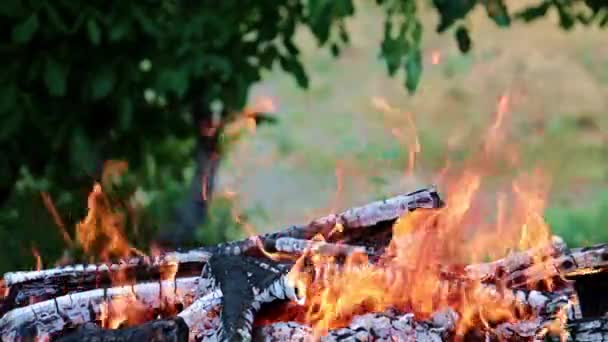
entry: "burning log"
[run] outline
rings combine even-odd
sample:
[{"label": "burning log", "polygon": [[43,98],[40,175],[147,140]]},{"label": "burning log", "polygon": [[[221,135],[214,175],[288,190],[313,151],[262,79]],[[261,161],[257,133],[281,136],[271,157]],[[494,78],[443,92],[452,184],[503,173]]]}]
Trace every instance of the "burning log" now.
[{"label": "burning log", "polygon": [[465,267],[468,277],[472,279],[480,279],[495,278],[505,274],[511,274],[515,272],[529,267],[535,264],[540,259],[544,259],[555,258],[567,253],[567,248],[563,240],[559,237],[553,235],[553,240],[551,245],[525,251],[513,253],[502,259],[487,263],[475,264],[469,265]]},{"label": "burning log", "polygon": [[41,339],[56,336],[64,330],[82,324],[101,320],[104,325],[111,325],[113,319],[119,323],[127,319],[128,309],[142,317],[149,316],[159,311],[179,305],[186,306],[198,297],[200,277],[193,277],[152,283],[146,283],[103,289],[99,289],[76,293],[33,304],[27,307],[14,309],[3,316],[0,320],[0,333],[3,340],[14,340],[31,336]]},{"label": "burning log", "polygon": [[315,241],[285,237],[277,239],[273,244],[276,250],[282,252],[292,254],[303,254],[309,251],[315,253],[326,255],[349,255],[355,253],[359,253],[372,255],[375,253],[373,248],[343,244],[328,243],[323,241]]},{"label": "burning log", "polygon": [[283,237],[291,237],[301,239],[309,239],[318,234],[323,234],[327,239],[335,227],[342,227],[342,232],[336,235],[343,235],[345,230],[359,229],[373,226],[382,222],[393,221],[407,212],[420,208],[438,208],[444,205],[435,188],[431,187],[347,210],[340,214],[327,216],[313,221],[307,225],[290,227],[282,231],[218,245],[184,252],[173,252],[154,257],[134,257],[114,263],[95,265],[76,265],[36,271],[9,272],[4,275],[5,285],[10,288],[9,294],[0,307],[0,315],[14,308],[26,305],[31,297],[41,300],[63,295],[73,291],[83,291],[108,286],[117,273],[136,281],[147,281],[159,279],[164,269],[177,266],[178,272],[177,276],[192,276],[199,273],[211,255],[236,255],[258,251],[261,245],[270,250],[281,251],[283,249],[294,250],[288,253],[300,253],[284,240],[279,240]]},{"label": "burning log", "polygon": [[120,260],[115,263],[104,264],[76,265],[71,265],[43,270],[35,271],[27,271],[9,272],[4,275],[5,284],[9,287],[17,285],[21,283],[30,282],[59,277],[72,278],[89,274],[93,274],[97,275],[112,272],[125,272],[131,268],[142,267],[152,268],[164,266],[175,266],[176,264],[197,263],[202,263],[206,261],[210,258],[211,254],[204,251],[192,250],[185,252],[172,252],[161,255],[157,257],[136,257]]},{"label": "burning log", "polygon": [[398,196],[381,201],[373,202],[364,206],[349,209],[339,214],[332,214],[322,218],[316,219],[306,225],[298,226],[293,226],[275,233],[265,234],[254,239],[249,239],[221,244],[208,250],[214,253],[225,253],[229,250],[233,254],[239,254],[256,248],[258,241],[276,240],[282,237],[288,237],[309,240],[320,233],[327,241],[332,241],[331,233],[337,232],[336,236],[342,236],[354,230],[371,227],[380,223],[395,220],[410,211],[423,208],[430,209],[440,208],[445,205],[434,187],[430,187],[407,194]]},{"label": "burning log", "polygon": [[[537,291],[525,286],[550,277],[571,276],[606,270],[608,263],[608,248],[603,245],[591,248],[567,250],[562,241],[554,240],[552,245],[510,255],[496,262],[464,266],[450,264],[450,259],[426,261],[413,253],[416,260],[409,264],[409,254],[402,258],[391,248],[400,246],[407,250],[407,241],[436,236],[421,229],[393,247],[393,225],[398,218],[416,218],[418,214],[403,216],[409,211],[420,208],[440,208],[443,203],[434,189],[430,188],[352,209],[278,232],[192,251],[167,253],[151,258],[133,258],[106,265],[80,265],[35,272],[16,272],[7,274],[5,279],[9,292],[3,303],[0,321],[0,335],[3,341],[28,338],[76,340],[237,341],[259,340],[264,341],[318,339],[323,341],[364,340],[440,341],[453,338],[497,340],[532,340],[543,336],[559,322],[570,322],[567,328],[575,336],[603,336],[604,324],[583,322],[574,288],[567,281],[556,291]],[[288,303],[298,311],[315,310],[315,300],[321,292],[315,286],[326,287],[333,278],[327,278],[333,271],[358,273],[366,290],[375,288],[376,299],[385,287],[397,292],[377,307],[370,303],[355,301],[356,307],[330,325],[319,325],[316,320],[297,316],[295,321],[263,320],[264,312]],[[420,281],[428,300],[420,302],[409,293],[400,293],[402,280],[407,284]],[[328,292],[340,301],[341,286],[349,287],[351,278],[346,277]],[[508,314],[486,315],[493,310],[506,310]],[[427,270],[436,276],[421,280]],[[315,260],[328,264],[328,268],[319,267]],[[417,211],[424,217],[429,211]],[[421,244],[423,250],[433,245]],[[385,286],[398,281],[396,287]],[[129,328],[112,329],[135,324]]]}]

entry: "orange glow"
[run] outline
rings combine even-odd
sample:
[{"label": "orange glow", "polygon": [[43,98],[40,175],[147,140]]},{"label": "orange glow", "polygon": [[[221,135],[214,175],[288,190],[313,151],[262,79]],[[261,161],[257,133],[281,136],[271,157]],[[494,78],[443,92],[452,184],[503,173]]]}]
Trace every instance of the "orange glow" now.
[{"label": "orange glow", "polygon": [[36,260],[36,270],[39,271],[42,269],[42,262],[41,257],[39,252],[36,248],[32,247],[31,251]]},{"label": "orange glow", "polygon": [[135,294],[131,293],[127,295],[114,298],[107,304],[104,303],[100,308],[101,313],[100,318],[102,327],[108,329],[117,329],[125,325],[132,325],[144,323],[149,319],[152,319],[149,314],[147,309],[144,304],[137,300]]},{"label": "orange glow", "polygon": [[438,65],[441,61],[441,52],[437,50],[435,50],[431,52],[431,64],[434,65]]},{"label": "orange glow", "polygon": [[125,215],[112,209],[109,200],[102,190],[101,184],[96,183],[88,198],[88,211],[87,215],[76,227],[76,237],[83,249],[85,253],[91,256],[97,256],[104,260],[110,260],[111,258],[124,257],[128,256],[134,251],[130,246],[124,234]]},{"label": "orange glow", "polygon": [[128,162],[121,160],[108,160],[104,162],[101,184],[105,186],[109,186],[113,183],[117,181],[123,174],[127,172],[128,168]]},{"label": "orange glow", "polygon": [[336,188],[332,202],[330,212],[335,213],[338,209],[340,205],[341,197],[343,189],[344,166],[341,161],[337,161],[334,172],[336,181]]},{"label": "orange glow", "polygon": [[[316,254],[311,251],[301,257],[290,272],[290,278],[306,290],[305,316],[303,320],[312,326],[317,338],[329,329],[346,325],[354,315],[394,308],[414,313],[417,319],[427,319],[435,312],[449,307],[458,312],[460,317],[456,331],[460,337],[472,326],[484,326],[490,329],[495,323],[534,318],[508,295],[499,295],[476,279],[446,280],[443,271],[448,267],[484,262],[488,257],[500,258],[513,251],[535,249],[551,244],[551,232],[543,217],[549,182],[544,174],[538,171],[516,177],[509,187],[500,187],[484,179],[494,171],[502,156],[500,148],[508,133],[505,124],[509,106],[509,97],[505,95],[500,98],[494,121],[489,127],[481,143],[484,153],[477,153],[465,164],[464,169],[445,168],[441,173],[439,186],[447,194],[445,207],[440,210],[418,210],[406,214],[394,223],[392,240],[379,264],[369,264],[366,255],[356,254],[349,256],[341,266],[331,257]],[[374,98],[374,105],[381,110],[394,113],[395,109],[382,99]],[[417,139],[412,139],[409,151],[420,152]],[[415,131],[412,119],[410,130]],[[399,130],[394,129],[395,135],[399,136]]]},{"label": "orange glow", "polygon": [[[401,144],[407,146],[408,156],[408,161],[405,175],[409,177],[413,175],[417,156],[421,151],[421,147],[414,119],[413,114],[409,112],[403,112],[397,108],[389,104],[386,99],[379,97],[372,97],[372,103],[375,108],[383,113],[392,119],[385,122],[389,131],[396,139]],[[405,131],[393,126],[392,122],[401,119],[401,115],[405,116],[406,122],[406,126]]]}]

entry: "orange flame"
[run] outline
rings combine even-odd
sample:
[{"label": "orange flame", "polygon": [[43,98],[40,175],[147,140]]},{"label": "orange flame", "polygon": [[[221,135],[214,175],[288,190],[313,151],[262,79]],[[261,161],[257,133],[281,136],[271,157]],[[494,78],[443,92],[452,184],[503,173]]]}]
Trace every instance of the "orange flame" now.
[{"label": "orange flame", "polygon": [[32,253],[36,260],[36,270],[39,271],[42,269],[42,261],[41,256],[39,252],[36,248],[32,247],[31,250]]},{"label": "orange flame", "polygon": [[407,146],[408,154],[408,163],[405,175],[408,176],[412,176],[414,171],[416,161],[416,157],[421,151],[421,146],[417,132],[417,128],[414,119],[413,114],[409,112],[403,112],[389,104],[386,99],[379,97],[373,97],[372,102],[373,106],[378,110],[388,115],[399,117],[401,115],[405,115],[407,127],[404,133],[401,129],[394,127],[390,127],[390,133],[402,144]]},{"label": "orange flame", "polygon": [[124,228],[125,218],[123,213],[113,211],[108,198],[104,193],[100,184],[95,183],[93,189],[88,198],[88,211],[87,215],[76,227],[76,236],[84,250],[88,255],[98,256],[103,260],[107,260],[118,257],[125,257],[131,254],[133,250],[130,246],[124,234]]},{"label": "orange flame", "polygon": [[[448,194],[445,208],[438,210],[417,210],[402,217],[394,223],[392,239],[380,263],[370,265],[366,255],[356,254],[350,256],[339,266],[333,258],[310,253],[303,256],[291,270],[290,277],[306,289],[305,321],[313,326],[316,337],[328,330],[348,323],[353,316],[365,312],[382,311],[392,308],[413,312],[417,318],[426,319],[435,312],[449,307],[457,311],[461,316],[456,330],[457,334],[463,334],[472,326],[485,326],[489,328],[493,323],[525,318],[529,314],[514,301],[497,295],[478,281],[445,281],[443,271],[446,267],[481,262],[488,257],[502,257],[511,251],[549,245],[551,241],[550,229],[542,217],[548,188],[547,178],[539,171],[517,177],[509,188],[497,191],[496,185],[483,181],[494,169],[491,165],[499,161],[499,147],[508,135],[504,127],[509,107],[509,96],[505,95],[500,98],[493,124],[489,128],[482,143],[484,153],[475,155],[454,177],[447,169],[442,173],[442,186]],[[396,111],[382,99],[376,98],[373,103],[381,110],[391,112]],[[488,215],[491,193],[496,193],[496,215]],[[417,138],[410,151],[420,151]]]}]

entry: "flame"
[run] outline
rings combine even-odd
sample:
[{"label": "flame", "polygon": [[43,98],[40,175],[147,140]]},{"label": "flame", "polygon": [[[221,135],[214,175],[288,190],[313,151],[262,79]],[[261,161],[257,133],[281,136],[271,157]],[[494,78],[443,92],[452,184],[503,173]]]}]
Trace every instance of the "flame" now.
[{"label": "flame", "polygon": [[[328,330],[347,324],[354,315],[394,308],[413,313],[420,319],[426,319],[439,310],[450,308],[457,311],[460,317],[455,332],[461,337],[469,328],[483,326],[489,329],[496,323],[530,318],[531,313],[507,296],[499,295],[500,289],[491,290],[479,281],[464,278],[460,280],[446,279],[445,267],[484,262],[487,257],[501,258],[509,252],[551,245],[551,232],[543,217],[549,182],[544,174],[538,170],[516,177],[507,188],[485,181],[487,176],[501,169],[496,167],[502,155],[500,149],[508,137],[506,124],[510,101],[508,93],[500,97],[494,120],[483,137],[481,153],[476,154],[464,165],[464,169],[451,169],[450,164],[441,173],[441,186],[448,194],[445,207],[440,210],[415,210],[398,219],[393,226],[392,239],[380,262],[371,264],[366,255],[354,254],[341,263],[331,257],[319,255],[311,251],[300,258],[290,272],[290,279],[306,291],[304,322],[312,326],[317,337]],[[373,98],[374,105],[383,111],[395,114],[396,110],[381,98]],[[420,149],[417,137],[410,146],[410,152],[418,153]],[[412,119],[410,129],[416,131]],[[491,205],[495,196],[495,208]],[[541,261],[540,255],[534,260]]]},{"label": "flame", "polygon": [[100,319],[102,327],[108,329],[117,329],[125,325],[132,325],[144,323],[151,318],[145,305],[137,299],[135,294],[132,292],[126,295],[114,298],[110,301],[102,304],[100,307]]},{"label": "flame", "polygon": [[405,116],[407,128],[404,131],[397,127],[389,127],[390,132],[401,145],[407,146],[408,156],[408,161],[405,176],[412,176],[415,167],[416,157],[421,151],[421,146],[417,132],[417,128],[414,119],[413,114],[409,112],[403,112],[397,108],[389,104],[386,99],[379,97],[374,97],[372,100],[372,105],[378,110],[397,119],[402,115]]},{"label": "flame", "polygon": [[124,234],[125,217],[123,213],[117,212],[112,209],[108,198],[103,191],[100,183],[95,183],[93,189],[88,198],[88,211],[87,215],[76,227],[76,237],[86,254],[94,256],[98,256],[103,260],[109,260],[112,258],[129,256],[135,250],[131,248]]},{"label": "flame", "polygon": [[41,256],[38,250],[34,247],[33,248],[32,246],[31,251],[36,260],[36,271],[40,271],[42,268],[42,261]]}]

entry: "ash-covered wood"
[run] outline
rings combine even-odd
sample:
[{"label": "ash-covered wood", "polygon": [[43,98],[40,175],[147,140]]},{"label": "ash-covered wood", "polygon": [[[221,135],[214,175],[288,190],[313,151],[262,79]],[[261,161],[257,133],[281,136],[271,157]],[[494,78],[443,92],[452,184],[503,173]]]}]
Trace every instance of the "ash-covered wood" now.
[{"label": "ash-covered wood", "polygon": [[67,265],[67,266],[35,271],[27,271],[9,272],[4,275],[4,279],[6,286],[10,287],[21,283],[39,280],[59,277],[64,276],[68,278],[76,277],[88,274],[92,274],[97,275],[112,272],[126,272],[129,268],[145,267],[149,268],[173,266],[177,264],[196,263],[203,263],[212,255],[206,251],[192,250],[185,252],[172,252],[152,257],[136,257],[120,260],[114,263]]},{"label": "ash-covered wood", "polygon": [[[358,316],[345,328],[331,330],[318,336],[319,340],[324,342],[343,341],[400,341],[439,342],[447,339],[454,324],[453,317],[437,322],[424,322],[416,321],[413,314],[398,314],[390,313],[372,313]],[[280,322],[258,328],[255,332],[254,341],[266,342],[283,341],[301,341],[310,340],[316,335],[310,327],[294,322]]]},{"label": "ash-covered wood", "polygon": [[147,283],[81,292],[72,294],[33,304],[29,306],[12,310],[3,316],[0,320],[0,333],[3,341],[12,341],[29,336],[35,336],[40,339],[55,337],[64,330],[82,324],[107,319],[110,311],[118,305],[119,314],[126,313],[127,309],[132,310],[143,317],[152,315],[157,311],[171,306],[180,305],[186,306],[199,296],[199,283],[201,278],[193,277],[160,282]]},{"label": "ash-covered wood", "polygon": [[85,324],[78,328],[76,332],[67,335],[57,340],[57,342],[122,342],[132,341],[169,342],[187,342],[189,338],[188,327],[182,319],[178,317],[173,319],[159,320],[151,321],[135,327],[115,330],[109,329],[103,329],[92,323]]},{"label": "ash-covered wood", "polygon": [[554,333],[548,336],[551,341],[560,342],[565,340],[570,341],[601,342],[608,341],[608,317],[597,317],[593,318],[583,319],[571,321],[566,325],[565,330],[561,333]]},{"label": "ash-covered wood", "polygon": [[219,256],[214,256],[209,260],[210,272],[222,292],[222,315],[219,338],[226,341],[237,341],[250,340],[254,315],[263,303],[279,300],[291,299],[298,300],[295,288],[289,284],[286,275],[290,268],[289,265],[280,264],[273,261],[244,256]]}]

